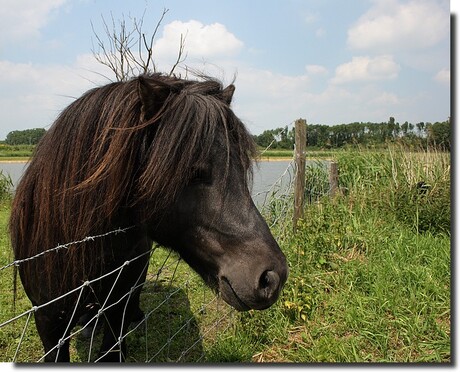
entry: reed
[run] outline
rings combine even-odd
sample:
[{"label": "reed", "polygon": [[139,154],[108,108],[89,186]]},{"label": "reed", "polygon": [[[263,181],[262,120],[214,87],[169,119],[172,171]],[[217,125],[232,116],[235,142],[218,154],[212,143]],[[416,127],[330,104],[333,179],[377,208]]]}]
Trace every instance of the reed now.
[{"label": "reed", "polygon": [[[269,309],[259,312],[234,313],[230,321],[226,316],[224,327],[212,328],[228,309],[223,304],[203,310],[200,305],[204,296],[209,302],[213,294],[204,291],[199,278],[192,277],[189,270],[181,266],[162,277],[153,289],[142,296],[142,306],[150,305],[170,282],[170,274],[175,273],[175,283],[189,282],[171,303],[166,312],[157,315],[168,318],[171,311],[194,319],[187,325],[192,333],[180,333],[169,348],[172,353],[163,352],[157,361],[174,360],[192,345],[191,335],[203,334],[195,350],[181,360],[189,362],[327,362],[331,363],[380,362],[414,363],[418,362],[451,363],[451,328],[450,183],[450,154],[434,149],[414,151],[401,146],[391,146],[386,151],[350,150],[336,151],[333,156],[339,167],[339,192],[332,199],[327,192],[327,168],[307,168],[307,188],[313,196],[305,208],[305,218],[299,222],[296,235],[292,231],[292,197],[275,187],[263,210],[272,231],[288,258],[290,269],[290,276],[279,301]],[[153,317],[142,332],[131,336],[133,361],[142,361],[147,350],[150,356],[155,354],[150,340],[163,333],[165,341],[176,332],[174,323],[167,329],[158,329]],[[5,228],[10,206],[4,203],[0,210],[0,259],[3,264],[12,260]],[[20,335],[22,328],[0,328],[0,354],[5,355]],[[11,276],[0,272],[1,296],[0,310],[11,312]],[[26,349],[35,355],[40,355],[41,349],[38,337],[32,334],[24,341]],[[152,256],[151,271],[165,257],[165,251],[160,250]],[[18,307],[29,305],[26,298],[19,294]],[[419,182],[424,182],[429,187],[421,188]]]},{"label": "reed", "polygon": [[[332,199],[325,193],[306,205],[305,218],[299,222],[295,236],[285,225],[291,222],[286,218],[278,219],[273,229],[290,261],[290,276],[279,304],[263,313],[240,314],[241,320],[231,342],[244,351],[232,355],[234,361],[239,360],[267,362],[430,362],[451,363],[450,318],[450,154],[434,149],[415,151],[397,145],[381,151],[355,150],[338,151],[334,156],[339,165],[339,193]],[[321,190],[325,177],[321,170],[316,170],[320,184],[316,189]],[[254,352],[250,359],[241,344],[252,345]],[[223,353],[230,348],[226,344],[216,343],[216,348]],[[417,186],[423,181],[430,186],[426,190]],[[276,210],[282,209],[278,204]]]}]

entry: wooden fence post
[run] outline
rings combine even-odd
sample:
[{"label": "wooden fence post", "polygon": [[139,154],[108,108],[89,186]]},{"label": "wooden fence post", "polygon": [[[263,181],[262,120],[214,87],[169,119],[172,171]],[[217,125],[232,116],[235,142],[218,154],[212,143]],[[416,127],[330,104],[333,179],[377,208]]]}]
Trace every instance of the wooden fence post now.
[{"label": "wooden fence post", "polygon": [[331,162],[330,164],[329,183],[330,187],[329,192],[330,196],[333,197],[335,196],[338,190],[338,167],[337,162]]},{"label": "wooden fence post", "polygon": [[295,123],[295,161],[296,165],[294,191],[294,210],[293,225],[294,231],[296,231],[298,219],[304,217],[304,206],[305,184],[306,155],[306,119],[298,119]]}]

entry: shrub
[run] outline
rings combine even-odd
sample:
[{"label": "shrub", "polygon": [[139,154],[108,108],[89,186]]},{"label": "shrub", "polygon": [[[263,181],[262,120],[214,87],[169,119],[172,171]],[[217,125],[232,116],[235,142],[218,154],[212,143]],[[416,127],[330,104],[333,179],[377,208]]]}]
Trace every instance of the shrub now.
[{"label": "shrub", "polygon": [[4,175],[2,171],[0,169],[0,201],[3,201],[10,198],[11,196],[11,192],[13,185],[11,178],[9,175]]},{"label": "shrub", "polygon": [[450,229],[450,154],[433,148],[426,150],[411,151],[403,146],[393,146],[387,152],[351,151],[338,154],[339,170],[339,185],[353,194],[359,194],[360,203],[364,203],[379,209],[385,213],[394,214],[400,222],[415,228],[417,232],[448,233]]},{"label": "shrub", "polygon": [[449,185],[443,184],[438,184],[434,189],[431,184],[426,189],[410,185],[398,188],[395,194],[395,212],[399,220],[415,228],[418,232],[445,233],[449,233],[450,229],[451,210],[450,197],[450,189]]},{"label": "shrub", "polygon": [[307,164],[306,169],[305,196],[305,200],[309,203],[316,201],[321,197],[328,194],[330,190],[329,179],[329,175],[327,165],[324,161],[314,161]]}]

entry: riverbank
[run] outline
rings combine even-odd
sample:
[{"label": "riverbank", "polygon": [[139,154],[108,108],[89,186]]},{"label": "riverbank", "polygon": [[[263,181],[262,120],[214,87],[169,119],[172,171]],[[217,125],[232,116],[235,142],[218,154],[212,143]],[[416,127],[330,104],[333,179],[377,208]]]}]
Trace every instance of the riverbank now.
[{"label": "riverbank", "polygon": [[30,161],[30,159],[29,157],[11,158],[1,158],[0,156],[0,163],[8,163],[6,164],[13,163],[26,163]]},{"label": "riverbank", "polygon": [[[293,157],[275,157],[265,156],[257,159],[255,160],[258,162],[287,162],[293,160]],[[0,156],[0,164],[2,163],[6,164],[19,163],[28,163],[30,160],[30,158],[1,158]],[[308,160],[317,160],[321,159],[322,160],[330,161],[333,159],[313,158],[308,158]]]},{"label": "riverbank", "polygon": [[[26,163],[30,161],[30,157],[6,157],[4,158],[0,157],[0,163]],[[275,157],[265,156],[257,159],[257,161],[270,162],[281,162],[290,161],[294,158],[290,157]]]},{"label": "riverbank", "polygon": [[283,162],[290,161],[294,158],[290,157],[275,157],[265,156],[255,159],[259,162]]},{"label": "riverbank", "polygon": [[[35,147],[26,145],[16,146],[0,145],[0,163],[25,163],[31,160],[34,148]],[[290,161],[294,158],[294,154],[293,150],[275,149],[269,150],[259,149],[259,156],[255,159],[256,161],[271,162],[281,162]],[[309,160],[328,160],[334,157],[338,150],[320,150],[309,148],[307,148],[306,155]]]},{"label": "riverbank", "polygon": [[[291,161],[292,159],[293,158],[285,157],[263,157],[256,160],[259,162],[282,162]],[[21,163],[28,163],[30,160],[30,158],[10,159],[12,158],[4,159],[0,158],[0,163],[6,164]]]}]

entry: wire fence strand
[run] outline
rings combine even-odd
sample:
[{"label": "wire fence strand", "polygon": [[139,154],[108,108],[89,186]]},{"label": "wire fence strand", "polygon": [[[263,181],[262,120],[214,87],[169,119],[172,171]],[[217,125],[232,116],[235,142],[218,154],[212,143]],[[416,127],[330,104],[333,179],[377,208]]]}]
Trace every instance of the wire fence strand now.
[{"label": "wire fence strand", "polygon": [[[166,250],[155,245],[149,250],[125,262],[118,267],[96,278],[88,280],[77,287],[45,303],[25,309],[19,314],[12,316],[8,319],[0,318],[0,333],[14,333],[15,347],[13,355],[4,355],[4,361],[22,362],[43,361],[48,354],[59,350],[64,343],[71,343],[72,354],[77,352],[78,356],[72,356],[75,361],[96,362],[112,351],[119,350],[122,342],[127,339],[137,342],[139,353],[132,360],[148,362],[161,361],[187,362],[207,359],[202,345],[215,337],[220,332],[225,332],[232,328],[236,318],[234,309],[224,303],[220,297],[205,287],[197,275],[192,273],[181,259],[170,250]],[[67,296],[76,296],[76,301],[63,336],[55,346],[45,354],[29,357],[24,351],[26,341],[39,343],[39,339],[34,328],[32,315]],[[293,159],[287,165],[276,181],[265,190],[254,194],[253,198],[262,199],[262,203],[258,206],[271,228],[276,227],[278,241],[283,234],[283,230],[290,227],[290,216],[292,209],[293,182],[295,170]],[[95,355],[94,351],[100,342],[101,334],[99,329],[107,311],[124,302],[123,314],[119,321],[125,331],[116,335],[116,341],[103,355]],[[75,323],[78,306],[82,306],[82,297],[85,290],[95,292],[94,284],[111,277],[113,281],[106,298],[98,299],[100,305],[96,312],[71,329],[71,325]],[[0,275],[6,270],[45,255],[69,249],[77,249],[81,244],[110,236],[124,233],[135,226],[128,226],[88,237],[72,242],[61,244],[30,257],[14,260],[0,268]],[[130,290],[108,302],[126,266],[149,255],[147,263],[143,270],[148,272],[143,281],[142,271]],[[128,303],[135,292],[141,290],[141,301],[144,315],[131,325],[125,324]],[[14,326],[21,318],[25,318],[23,327]],[[272,143],[260,153],[262,154],[269,150]],[[86,340],[86,346],[81,346],[82,340]],[[81,350],[86,350],[84,355],[80,357]],[[293,121],[284,130],[293,125]]]}]

